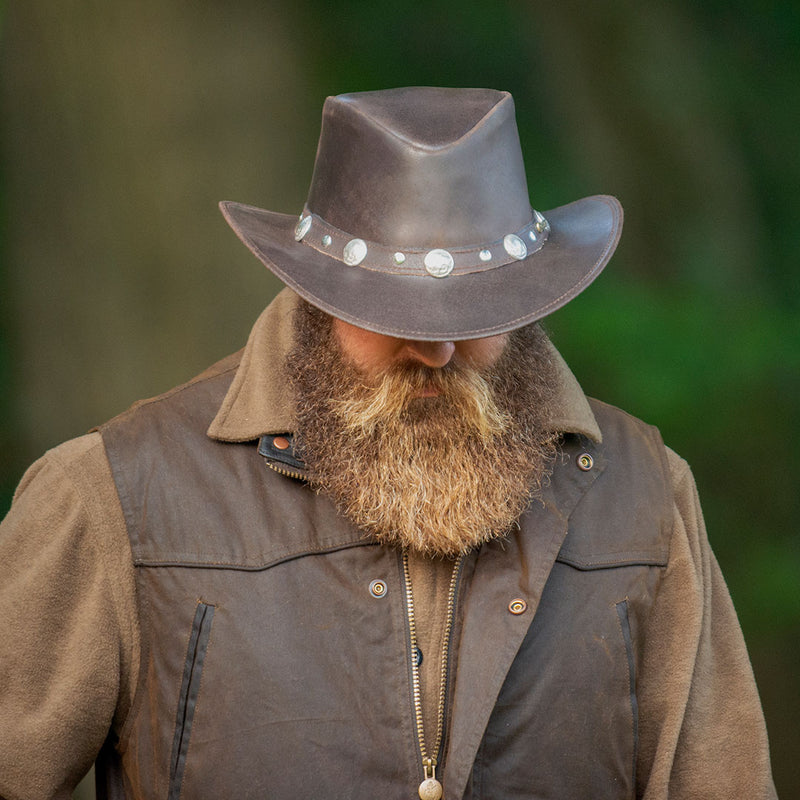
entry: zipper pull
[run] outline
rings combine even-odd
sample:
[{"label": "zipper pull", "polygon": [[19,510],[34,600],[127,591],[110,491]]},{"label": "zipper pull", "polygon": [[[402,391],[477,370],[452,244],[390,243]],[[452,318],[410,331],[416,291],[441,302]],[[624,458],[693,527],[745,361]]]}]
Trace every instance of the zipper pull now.
[{"label": "zipper pull", "polygon": [[418,793],[421,800],[441,800],[443,793],[443,789],[442,785],[435,777],[435,769],[436,763],[435,759],[429,758],[423,759],[424,774],[425,778],[419,786]]}]

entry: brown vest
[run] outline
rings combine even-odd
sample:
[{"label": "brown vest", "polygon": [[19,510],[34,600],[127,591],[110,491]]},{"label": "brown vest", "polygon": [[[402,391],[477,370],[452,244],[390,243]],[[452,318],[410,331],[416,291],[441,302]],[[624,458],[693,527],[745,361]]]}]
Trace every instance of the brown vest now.
[{"label": "brown vest", "polygon": [[[99,795],[118,798],[414,798],[423,773],[415,733],[402,568],[398,554],[366,540],[303,482],[280,474],[269,466],[271,437],[243,444],[213,441],[205,433],[225,394],[237,362],[232,356],[183,387],[135,407],[101,428],[129,532],[136,572],[142,631],[142,662],[136,697],[119,741],[109,741],[98,764]],[[656,430],[609,406],[591,403],[604,437],[602,447],[568,434],[541,502],[536,500],[507,539],[487,544],[466,562],[458,594],[457,634],[452,656],[443,761],[438,770],[446,798],[631,798],[635,794],[637,731],[636,683],[643,625],[668,556],[672,504],[664,447]],[[377,598],[369,589],[376,578],[389,589]],[[527,604],[521,615],[508,610],[514,599]]]}]

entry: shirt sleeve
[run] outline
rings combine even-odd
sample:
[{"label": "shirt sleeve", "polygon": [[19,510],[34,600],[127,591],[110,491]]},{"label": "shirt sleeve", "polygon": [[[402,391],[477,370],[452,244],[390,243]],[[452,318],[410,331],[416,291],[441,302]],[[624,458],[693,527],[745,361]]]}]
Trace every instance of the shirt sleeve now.
[{"label": "shirt sleeve", "polygon": [[91,766],[110,730],[120,728],[131,703],[139,654],[139,637],[132,561],[126,530],[101,438],[96,432],[59,446],[34,464],[23,478],[6,519],[0,525],[0,723],[0,795],[7,800],[37,800],[41,798],[69,798],[71,791]]},{"label": "shirt sleeve", "polygon": [[776,798],[771,775],[767,736],[761,706],[744,640],[724,579],[709,545],[694,480],[687,463],[668,450],[674,493],[674,521],[669,560],[646,627],[639,684],[640,730],[637,795],[647,800],[685,800],[701,797],[705,800]]}]

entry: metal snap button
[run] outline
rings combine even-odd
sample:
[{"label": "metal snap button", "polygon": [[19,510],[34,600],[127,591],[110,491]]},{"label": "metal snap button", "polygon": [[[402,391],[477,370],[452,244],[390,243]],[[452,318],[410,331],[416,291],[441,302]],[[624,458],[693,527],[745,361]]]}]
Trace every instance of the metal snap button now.
[{"label": "metal snap button", "polygon": [[511,601],[508,606],[509,612],[514,615],[520,615],[524,613],[527,608],[527,604],[525,600],[520,598],[516,598]]},{"label": "metal snap button", "polygon": [[285,450],[289,448],[290,444],[286,438],[282,436],[276,436],[273,440],[273,445],[276,449],[281,450]]},{"label": "metal snap button", "polygon": [[370,593],[373,597],[380,598],[386,595],[388,588],[386,582],[380,579],[376,579],[370,583],[369,588]]},{"label": "metal snap button", "polygon": [[592,456],[588,453],[582,453],[577,457],[576,462],[578,467],[583,471],[588,471],[592,469],[593,465],[593,460]]}]

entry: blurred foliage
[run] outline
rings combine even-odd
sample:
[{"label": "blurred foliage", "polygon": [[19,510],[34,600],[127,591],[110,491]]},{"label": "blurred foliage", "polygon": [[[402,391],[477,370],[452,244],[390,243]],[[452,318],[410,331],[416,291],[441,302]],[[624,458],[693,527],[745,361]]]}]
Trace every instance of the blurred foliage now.
[{"label": "blurred foliage", "polygon": [[797,667],[800,651],[800,503],[794,467],[800,427],[800,159],[796,148],[800,106],[800,4],[787,0],[627,0],[580,2],[409,0],[328,0],[199,2],[30,0],[3,14],[3,157],[0,186],[0,512],[26,463],[46,447],[92,426],[139,396],[164,390],[237,346],[276,286],[220,221],[214,202],[227,197],[294,214],[300,210],[311,172],[321,104],[326,94],[407,85],[470,85],[509,89],[515,97],[532,202],[541,211],[593,192],[616,194],[627,210],[622,244],[608,269],[595,285],[547,321],[548,328],[586,390],[659,426],[666,441],[693,465],[712,541],[742,620],[771,731],[776,782],[782,797],[800,796]]}]

